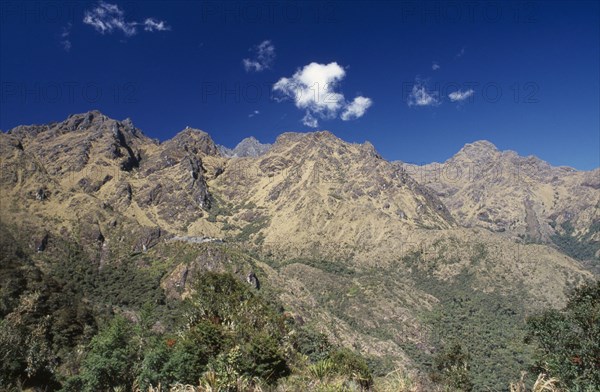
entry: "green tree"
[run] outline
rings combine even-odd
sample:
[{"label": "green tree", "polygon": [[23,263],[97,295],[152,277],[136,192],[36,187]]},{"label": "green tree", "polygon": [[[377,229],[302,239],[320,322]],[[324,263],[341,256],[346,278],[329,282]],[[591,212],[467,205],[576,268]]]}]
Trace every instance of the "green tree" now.
[{"label": "green tree", "polygon": [[600,391],[600,280],[585,285],[575,290],[570,296],[565,308],[561,310],[549,310],[528,319],[528,333],[526,341],[535,343],[538,349],[537,370],[546,372],[551,376],[560,379],[564,387],[570,391]]},{"label": "green tree", "polygon": [[309,358],[313,362],[317,362],[326,358],[327,358],[331,350],[331,346],[325,335],[306,327],[301,327],[296,330],[292,338],[292,343],[295,349]]},{"label": "green tree", "polygon": [[261,378],[270,382],[289,374],[289,369],[279,346],[279,342],[271,336],[265,333],[258,333],[253,336],[249,342],[242,347],[242,371],[247,375]]},{"label": "green tree", "polygon": [[175,343],[172,348],[168,353],[168,358],[161,370],[161,382],[165,384],[177,382],[196,384],[204,371],[207,370],[207,365],[210,359],[217,356],[223,348],[225,338],[221,329],[217,326],[205,320],[202,320],[187,331],[182,337],[167,339],[167,345]]},{"label": "green tree", "polygon": [[133,331],[133,326],[129,321],[119,315],[112,319],[110,323],[93,338],[89,346],[89,352],[84,361],[79,375],[68,380],[65,386],[65,391],[87,391],[92,392],[104,390],[109,390],[112,386],[130,387],[135,379],[136,365],[138,359],[137,344]]},{"label": "green tree", "polygon": [[343,375],[360,383],[363,387],[368,388],[372,383],[372,374],[365,359],[361,356],[348,348],[342,348],[334,351],[330,354],[330,358],[334,365],[334,367],[338,374]]},{"label": "green tree", "polygon": [[463,391],[473,391],[473,384],[470,375],[470,355],[465,351],[460,343],[454,343],[434,357],[433,365],[432,380],[435,382],[442,383],[456,389]]}]

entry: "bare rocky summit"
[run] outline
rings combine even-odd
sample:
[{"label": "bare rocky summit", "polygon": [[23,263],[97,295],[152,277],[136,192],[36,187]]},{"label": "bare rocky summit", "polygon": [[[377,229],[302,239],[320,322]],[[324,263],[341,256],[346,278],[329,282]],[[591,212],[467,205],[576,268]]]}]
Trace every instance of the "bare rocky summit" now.
[{"label": "bare rocky summit", "polygon": [[534,156],[523,157],[512,151],[500,151],[489,141],[478,141],[467,145],[444,163],[433,163],[420,166],[401,163],[396,163],[408,172],[421,184],[433,190],[449,209],[460,224],[467,227],[483,227],[496,232],[506,233],[532,241],[550,243],[561,237],[574,237],[587,242],[594,248],[597,259],[600,239],[600,168],[590,171],[580,171],[567,167],[555,167]]},{"label": "bare rocky summit", "polygon": [[218,146],[219,151],[223,156],[228,158],[247,157],[257,157],[264,154],[271,148],[271,144],[266,144],[260,143],[255,137],[251,136],[244,139],[239,143],[237,144],[235,148],[231,149],[224,146]]}]

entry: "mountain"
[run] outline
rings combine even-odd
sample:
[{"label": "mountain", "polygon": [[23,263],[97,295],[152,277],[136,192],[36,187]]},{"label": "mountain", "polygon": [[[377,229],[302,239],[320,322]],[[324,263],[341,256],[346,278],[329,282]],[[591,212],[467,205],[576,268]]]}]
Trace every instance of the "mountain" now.
[{"label": "mountain", "polygon": [[338,252],[342,246],[347,249],[359,247],[368,248],[384,240],[396,241],[406,236],[411,229],[419,227],[435,229],[450,228],[455,224],[442,203],[428,190],[381,158],[370,143],[360,144],[347,143],[325,131],[306,134],[288,133],[279,136],[271,149],[260,157],[229,160],[222,174],[210,185],[224,206],[232,205],[232,212],[221,220],[224,225],[254,225],[258,232],[251,239],[260,239],[260,243],[268,247],[307,250],[316,248]]},{"label": "mountain", "polygon": [[399,166],[408,172],[421,184],[429,188],[441,199],[461,225],[467,227],[483,227],[496,232],[542,243],[554,243],[570,255],[584,261],[596,263],[600,260],[600,168],[590,171],[579,171],[566,167],[554,167],[534,156],[523,157],[512,151],[500,151],[489,141],[478,141],[466,145],[455,155],[443,163],[435,163],[419,166],[397,162]]},{"label": "mountain", "polygon": [[153,327],[164,330],[174,323],[170,316],[181,300],[194,296],[208,271],[227,273],[250,283],[272,302],[281,304],[289,318],[322,332],[331,342],[354,349],[370,359],[373,371],[380,375],[398,368],[408,371],[426,371],[433,358],[452,341],[462,341],[474,358],[471,374],[478,390],[505,388],[531,359],[531,352],[523,344],[525,316],[540,308],[564,306],[569,289],[595,278],[582,264],[555,245],[557,238],[598,241],[598,173],[553,167],[536,158],[498,151],[490,142],[478,142],[468,145],[446,163],[417,166],[385,161],[370,143],[347,143],[330,132],[284,133],[268,148],[249,137],[235,148],[230,157],[203,131],[187,128],[162,143],[147,137],[128,120],[115,121],[94,110],[50,125],[19,126],[0,136],[0,158],[2,162],[0,228],[16,247],[0,277],[20,276],[20,272],[35,265],[35,275],[59,280],[93,309],[105,309],[138,320],[148,299],[159,316]]},{"label": "mountain", "polygon": [[264,154],[271,148],[271,144],[264,144],[260,143],[257,139],[251,136],[244,139],[239,143],[238,143],[234,149],[230,149],[226,147],[218,145],[219,150],[223,156],[228,158],[243,157],[256,157]]},{"label": "mountain", "polygon": [[[4,198],[32,213],[39,209],[39,204],[22,202],[22,200],[35,200],[43,203],[46,213],[50,212],[71,225],[77,222],[91,220],[97,225],[104,226],[110,224],[118,226],[122,222],[133,222],[140,227],[153,227],[166,232],[179,232],[205,214],[211,203],[205,178],[214,167],[213,161],[220,161],[218,149],[207,133],[189,128],[180,132],[171,140],[161,143],[144,136],[129,120],[115,121],[97,112],[72,116],[63,122],[40,126],[17,127],[1,137],[4,168],[3,184]],[[107,226],[100,231],[109,231]]]}]

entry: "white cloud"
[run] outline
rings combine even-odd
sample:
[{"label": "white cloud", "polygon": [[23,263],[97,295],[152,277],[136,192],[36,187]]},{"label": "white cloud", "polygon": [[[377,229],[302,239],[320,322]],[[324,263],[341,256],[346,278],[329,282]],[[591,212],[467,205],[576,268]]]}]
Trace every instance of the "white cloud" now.
[{"label": "white cloud", "polygon": [[281,78],[273,87],[274,90],[280,92],[286,97],[294,99],[297,107],[301,109],[307,109],[313,112],[321,114],[327,117],[334,117],[343,104],[344,98],[342,94],[335,92],[338,82],[342,80],[345,76],[345,70],[334,62],[326,65],[313,62],[299,70],[290,78]]},{"label": "white cloud", "polygon": [[418,80],[413,87],[411,92],[408,97],[407,101],[408,107],[415,106],[437,106],[441,104],[440,100],[438,98],[438,93],[434,91],[435,92],[428,92],[426,88],[425,84]]},{"label": "white cloud", "polygon": [[125,21],[124,12],[115,4],[111,4],[100,1],[97,7],[85,11],[83,22],[93,27],[97,31],[103,34],[107,33],[111,33],[116,30],[121,30],[127,37],[136,34],[136,30],[135,23]]},{"label": "white cloud", "polygon": [[340,111],[343,111],[342,115],[344,120],[348,120],[362,116],[372,103],[369,98],[358,97],[349,104],[342,93],[336,91],[339,83],[343,80],[346,74],[345,70],[335,62],[327,64],[321,64],[313,62],[300,69],[290,78],[282,78],[273,85],[273,90],[281,94],[283,99],[293,99],[296,107],[307,111],[302,121],[306,126],[318,127],[318,118],[325,119],[332,119],[337,117]]},{"label": "white cloud", "polygon": [[345,109],[341,115],[341,119],[345,121],[356,119],[362,117],[366,111],[372,104],[372,100],[369,98],[358,96],[348,105],[347,105]]},{"label": "white cloud", "polygon": [[67,26],[63,27],[61,35],[61,39],[60,43],[63,48],[66,52],[69,52],[72,46],[70,39],[70,34],[72,26],[70,22]]},{"label": "white cloud", "polygon": [[470,89],[466,91],[459,90],[451,93],[448,96],[452,102],[461,102],[467,99],[473,95],[474,94],[474,90]]},{"label": "white cloud", "polygon": [[71,41],[67,39],[67,40],[60,41],[63,48],[66,52],[69,52],[72,46]]},{"label": "white cloud", "polygon": [[465,54],[465,47],[462,47],[460,51],[455,55],[455,59],[457,59],[461,57]]},{"label": "white cloud", "polygon": [[170,30],[170,27],[163,21],[157,21],[156,19],[152,18],[147,18],[144,22],[144,30],[147,31],[151,32],[156,31],[166,31]]},{"label": "white cloud", "polygon": [[432,64],[432,70],[435,70],[433,71],[440,69],[441,67],[438,63],[434,61]]},{"label": "white cloud", "polygon": [[302,123],[306,126],[313,128],[314,128],[318,127],[318,120],[308,111],[307,111],[302,119]]},{"label": "white cloud", "polygon": [[255,110],[247,116],[250,118],[251,118],[261,113],[259,112],[261,111]]},{"label": "white cloud", "polygon": [[244,68],[248,72],[253,71],[258,72],[262,71],[266,69],[270,69],[275,58],[275,48],[270,40],[266,40],[261,43],[255,47],[251,48],[251,49],[255,54],[253,59],[243,59]]},{"label": "white cloud", "polygon": [[85,10],[83,23],[91,26],[97,31],[102,34],[106,33],[110,34],[116,31],[122,32],[125,36],[130,37],[137,34],[137,25],[145,25],[144,30],[149,32],[158,31],[165,31],[171,28],[163,21],[159,21],[153,18],[148,18],[142,23],[134,21],[128,21],[126,20],[124,11],[120,9],[118,5],[100,1],[96,7],[90,10]]}]

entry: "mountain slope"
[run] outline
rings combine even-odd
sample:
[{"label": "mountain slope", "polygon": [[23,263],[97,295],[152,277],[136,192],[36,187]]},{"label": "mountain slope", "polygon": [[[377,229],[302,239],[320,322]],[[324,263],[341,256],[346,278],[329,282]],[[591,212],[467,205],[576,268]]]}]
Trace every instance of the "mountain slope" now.
[{"label": "mountain slope", "polygon": [[289,249],[293,247],[297,252],[307,252],[316,247],[322,250],[339,251],[361,251],[383,241],[393,241],[405,237],[411,229],[419,227],[435,229],[451,228],[454,224],[442,203],[427,190],[380,157],[370,144],[357,145],[344,142],[327,131],[307,134],[284,133],[266,154],[256,158],[233,159],[227,162],[222,175],[210,183],[215,195],[225,204],[236,206],[222,221],[225,225],[253,226],[257,229],[251,239],[259,240],[260,244],[269,247]]},{"label": "mountain slope", "polygon": [[600,259],[600,168],[587,172],[582,172],[566,167],[554,167],[535,157],[522,157],[512,151],[500,151],[492,144],[486,141],[479,141],[467,145],[451,158],[442,164],[435,163],[419,166],[402,163],[398,165],[413,175],[418,182],[434,191],[462,225],[470,227],[484,227],[493,231],[506,233],[530,240],[551,243],[564,237],[571,237],[584,242],[591,250],[585,253],[581,259]]},{"label": "mountain slope", "polygon": [[[517,377],[529,354],[522,345],[523,317],[541,306],[563,306],[568,290],[593,277],[575,260],[542,242],[558,233],[545,219],[555,215],[558,226],[569,221],[581,236],[591,234],[597,211],[593,202],[595,186],[593,175],[550,166],[534,158],[520,158],[514,153],[501,153],[486,142],[467,146],[449,163],[461,172],[473,166],[486,172],[473,174],[472,181],[462,179],[433,181],[425,175],[438,166],[417,167],[384,161],[370,143],[350,144],[327,132],[281,134],[268,150],[257,156],[225,158],[207,133],[188,127],[162,144],[147,137],[129,121],[114,121],[96,111],[69,117],[65,122],[16,128],[0,136],[0,158],[2,163],[0,220],[20,242],[27,244],[39,268],[54,271],[54,258],[68,261],[60,266],[65,277],[83,268],[92,292],[111,297],[103,291],[104,279],[115,279],[114,286],[135,284],[128,276],[143,275],[135,298],[109,300],[113,310],[138,313],[144,287],[152,282],[152,296],[177,300],[191,295],[204,270],[230,272],[241,279],[255,272],[262,291],[280,300],[294,319],[314,326],[333,340],[369,356],[380,373],[398,367],[425,370],[432,357],[452,340],[468,341],[479,365],[473,372],[479,388],[496,388]],[[487,172],[502,164],[511,168],[536,167],[535,177],[516,181],[501,177],[488,182]],[[546,198],[557,191],[559,197],[551,209]],[[79,252],[62,249],[64,243],[75,243]],[[493,370],[498,362],[506,363],[504,373]],[[539,243],[525,240],[539,233]]]}]

